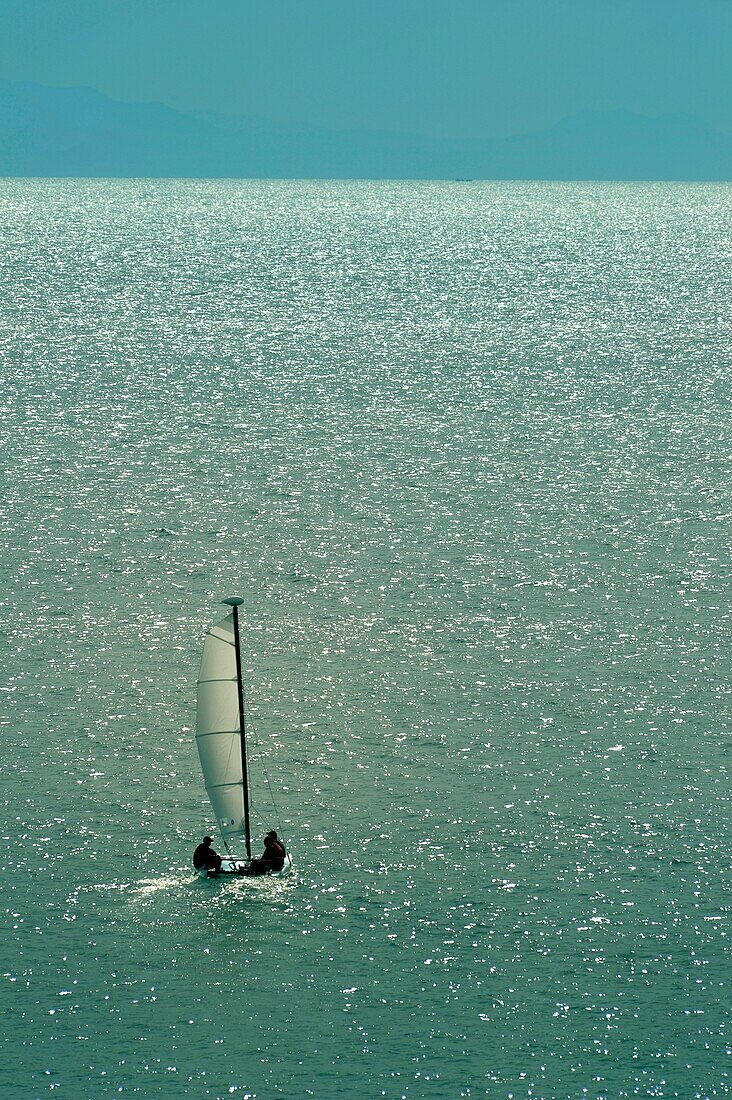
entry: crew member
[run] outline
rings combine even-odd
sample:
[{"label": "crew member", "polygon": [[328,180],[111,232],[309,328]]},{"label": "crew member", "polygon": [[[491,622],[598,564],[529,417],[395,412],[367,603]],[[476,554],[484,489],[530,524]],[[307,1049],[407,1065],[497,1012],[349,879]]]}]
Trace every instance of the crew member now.
[{"label": "crew member", "polygon": [[275,831],[271,831],[264,839],[264,851],[261,857],[252,860],[245,873],[249,875],[260,875],[274,873],[280,871],[284,866],[286,854],[285,847],[279,839]]},{"label": "crew member", "polygon": [[262,857],[262,861],[265,865],[268,871],[275,872],[282,870],[285,861],[286,853],[285,847],[279,839],[275,831],[271,831],[264,839],[265,850]]},{"label": "crew member", "polygon": [[194,868],[198,871],[205,870],[211,873],[218,874],[221,868],[222,858],[213,848],[212,838],[207,835],[195,850],[193,857]]}]

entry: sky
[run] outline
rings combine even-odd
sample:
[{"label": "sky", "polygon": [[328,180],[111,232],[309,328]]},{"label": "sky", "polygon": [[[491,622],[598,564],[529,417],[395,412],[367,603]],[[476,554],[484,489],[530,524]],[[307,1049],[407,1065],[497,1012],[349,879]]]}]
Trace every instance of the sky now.
[{"label": "sky", "polygon": [[226,176],[421,178],[658,179],[731,179],[732,171],[732,0],[265,0],[0,0],[0,176]]},{"label": "sky", "polygon": [[645,116],[685,114],[732,138],[732,0],[418,0],[208,0],[2,0],[0,7],[0,79],[63,88],[90,88],[125,103],[157,103],[183,111],[209,112],[279,127],[304,124],[333,131],[362,130],[440,140],[476,141],[507,138],[541,130],[584,112],[628,111]]}]

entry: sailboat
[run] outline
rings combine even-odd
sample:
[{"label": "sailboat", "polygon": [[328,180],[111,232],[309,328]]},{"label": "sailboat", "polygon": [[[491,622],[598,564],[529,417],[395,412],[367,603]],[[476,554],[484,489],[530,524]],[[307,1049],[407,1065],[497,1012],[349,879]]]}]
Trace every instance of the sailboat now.
[{"label": "sailboat", "polygon": [[[196,740],[206,789],[226,851],[219,872],[199,871],[202,876],[217,875],[251,875],[258,863],[251,858],[250,790],[241,665],[241,654],[238,610],[244,600],[236,595],[221,601],[231,609],[208,630],[205,637],[197,690]],[[243,836],[246,856],[239,857],[232,854],[229,841],[239,841]],[[291,870],[291,860],[287,854],[283,868],[273,874],[283,875]]]}]

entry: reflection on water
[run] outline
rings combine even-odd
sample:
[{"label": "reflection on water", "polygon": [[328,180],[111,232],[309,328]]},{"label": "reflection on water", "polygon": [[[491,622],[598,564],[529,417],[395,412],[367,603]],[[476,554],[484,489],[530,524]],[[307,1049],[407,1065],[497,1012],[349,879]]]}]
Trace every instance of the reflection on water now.
[{"label": "reflection on water", "polygon": [[[7,680],[3,688],[4,1035],[14,1054],[0,1069],[4,1094],[302,1097],[720,1097],[727,1094],[729,834],[727,389],[730,275],[723,237],[731,200],[728,186],[1,181],[0,340],[8,366],[0,417],[8,483],[2,526]],[[244,658],[257,838],[276,826],[293,855],[297,873],[285,879],[202,881],[191,872],[191,851],[211,826],[192,735],[200,641],[222,595],[245,596]]]}]

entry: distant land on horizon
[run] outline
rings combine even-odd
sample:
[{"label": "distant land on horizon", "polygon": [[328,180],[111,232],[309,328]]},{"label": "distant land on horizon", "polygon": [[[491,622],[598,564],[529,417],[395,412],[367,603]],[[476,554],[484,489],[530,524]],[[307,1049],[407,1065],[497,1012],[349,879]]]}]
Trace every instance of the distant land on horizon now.
[{"label": "distant land on horizon", "polygon": [[53,88],[28,82],[0,81],[0,175],[7,177],[59,177],[473,179],[720,181],[732,180],[732,139],[692,115],[670,114],[650,117],[626,111],[582,112],[541,131],[479,141],[457,141],[381,131],[321,129],[308,124],[286,127],[204,113],[182,111],[160,104],[119,102],[89,88]]}]

